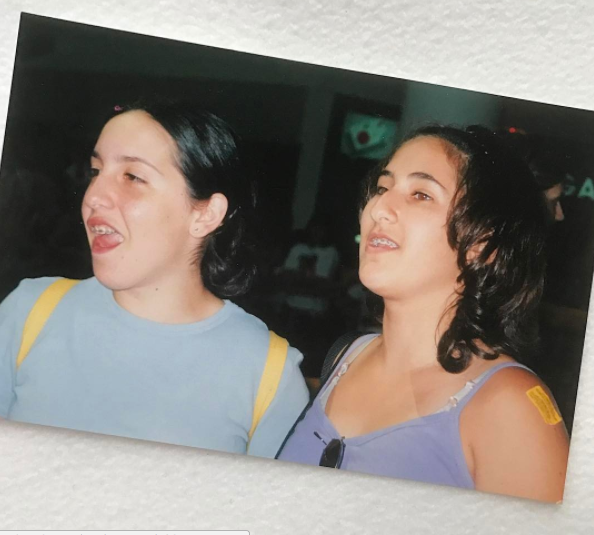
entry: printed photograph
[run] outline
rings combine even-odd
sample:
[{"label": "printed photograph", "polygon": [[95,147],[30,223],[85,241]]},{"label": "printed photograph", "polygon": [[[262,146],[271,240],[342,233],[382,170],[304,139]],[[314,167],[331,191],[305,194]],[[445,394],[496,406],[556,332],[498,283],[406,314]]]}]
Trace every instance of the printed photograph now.
[{"label": "printed photograph", "polygon": [[394,78],[361,73],[157,38],[22,13],[0,170],[0,419],[275,459],[293,463],[508,495],[558,504],[562,502],[594,267],[594,112]]}]

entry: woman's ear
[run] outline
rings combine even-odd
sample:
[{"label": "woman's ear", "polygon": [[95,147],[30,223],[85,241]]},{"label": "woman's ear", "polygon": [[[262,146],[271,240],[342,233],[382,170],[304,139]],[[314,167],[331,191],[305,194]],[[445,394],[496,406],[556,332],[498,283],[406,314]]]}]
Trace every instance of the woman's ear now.
[{"label": "woman's ear", "polygon": [[[479,240],[468,250],[466,258],[469,264],[475,261],[480,257],[493,234],[491,234]],[[497,249],[496,248],[491,251],[485,263],[487,265],[492,263],[497,253]]]},{"label": "woman's ear", "polygon": [[479,257],[485,246],[485,242],[483,241],[484,242],[479,242],[474,244],[468,251],[466,255],[467,263],[470,263],[469,264],[473,262]]},{"label": "woman's ear", "polygon": [[222,193],[215,193],[207,200],[197,202],[193,211],[193,215],[190,224],[190,234],[195,238],[204,238],[218,228],[221,224],[228,210],[228,200]]}]

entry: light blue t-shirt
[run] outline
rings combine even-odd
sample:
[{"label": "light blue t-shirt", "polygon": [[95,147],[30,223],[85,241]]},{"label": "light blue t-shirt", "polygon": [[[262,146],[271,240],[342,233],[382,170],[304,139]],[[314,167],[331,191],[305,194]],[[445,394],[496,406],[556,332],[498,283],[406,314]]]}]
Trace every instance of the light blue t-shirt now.
[{"label": "light blue t-shirt", "polygon": [[[18,371],[15,364],[25,321],[37,298],[56,278],[25,279],[0,305],[0,417],[13,420],[245,454],[256,395],[266,360],[270,334],[265,324],[229,301],[213,316],[193,324],[162,324],[137,317],[118,306],[111,291],[92,278],[82,281],[68,292],[57,306]],[[308,401],[308,392],[298,366],[303,356],[296,349],[290,348],[277,393],[252,438],[249,449],[251,455],[274,457],[288,431]]]}]

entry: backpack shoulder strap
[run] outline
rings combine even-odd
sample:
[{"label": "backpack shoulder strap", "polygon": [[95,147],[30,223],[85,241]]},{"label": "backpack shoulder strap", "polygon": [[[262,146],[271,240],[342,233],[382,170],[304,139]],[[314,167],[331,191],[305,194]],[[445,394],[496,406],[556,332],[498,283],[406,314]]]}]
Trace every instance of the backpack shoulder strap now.
[{"label": "backpack shoulder strap", "polygon": [[270,337],[269,348],[266,362],[259,386],[256,398],[255,403],[251,428],[248,435],[248,442],[250,441],[260,421],[274,398],[279,385],[286,360],[289,346],[288,341],[270,330]]},{"label": "backpack shoulder strap", "polygon": [[334,370],[337,364],[346,351],[352,344],[357,339],[367,333],[359,331],[351,331],[339,337],[329,349],[324,361],[320,377],[320,386],[324,385]]},{"label": "backpack shoulder strap", "polygon": [[55,308],[66,293],[75,285],[81,281],[69,279],[58,279],[47,287],[37,300],[31,310],[26,320],[23,330],[21,344],[17,357],[16,364],[17,370],[28,354],[35,341]]},{"label": "backpack shoulder strap", "polygon": [[[351,331],[344,334],[337,339],[328,351],[324,361],[322,371],[320,377],[320,386],[318,390],[322,388],[334,370],[337,364],[348,349],[357,338],[370,333],[358,331]],[[310,400],[297,419],[288,433],[274,458],[278,458],[286,443],[294,432],[298,424],[303,420],[316,398],[315,394]]]}]

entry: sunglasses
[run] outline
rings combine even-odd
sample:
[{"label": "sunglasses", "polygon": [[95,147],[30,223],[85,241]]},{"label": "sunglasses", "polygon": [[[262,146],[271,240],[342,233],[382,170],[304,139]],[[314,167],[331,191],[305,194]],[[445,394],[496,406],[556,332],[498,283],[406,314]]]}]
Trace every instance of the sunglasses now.
[{"label": "sunglasses", "polygon": [[343,460],[345,448],[344,439],[338,439],[334,438],[326,446],[323,451],[320,459],[319,466],[340,469]]}]

